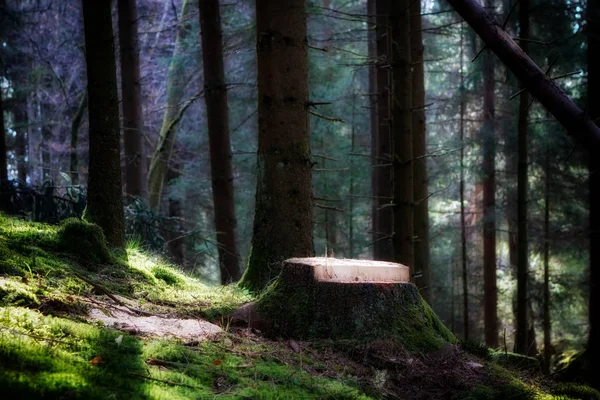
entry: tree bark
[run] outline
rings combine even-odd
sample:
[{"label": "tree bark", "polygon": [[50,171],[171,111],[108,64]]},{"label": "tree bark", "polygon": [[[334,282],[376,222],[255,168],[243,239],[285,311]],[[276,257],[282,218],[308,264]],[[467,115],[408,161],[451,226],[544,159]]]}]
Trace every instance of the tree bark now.
[{"label": "tree bark", "polygon": [[465,207],[465,168],[464,164],[465,152],[465,131],[464,127],[466,107],[465,101],[464,70],[464,23],[461,24],[460,45],[460,129],[460,143],[461,147],[460,152],[460,209],[461,231],[461,266],[463,297],[463,337],[465,341],[469,340],[470,327],[469,314],[468,269],[467,241],[466,230]]},{"label": "tree bark", "polygon": [[75,115],[72,121],[71,128],[71,138],[70,146],[71,150],[70,157],[70,169],[71,181],[73,185],[79,185],[79,157],[78,152],[79,132],[87,106],[88,96],[87,92],[85,92],[82,97]]},{"label": "tree bark", "polygon": [[393,151],[392,163],[393,167],[393,194],[394,198],[393,217],[393,239],[394,261],[411,267],[411,276],[414,276],[414,217],[413,213],[414,203],[413,193],[414,187],[413,162],[412,109],[412,74],[410,36],[410,0],[392,1],[390,10],[392,75],[391,112]]},{"label": "tree bark", "polygon": [[260,290],[281,271],[280,262],[291,257],[305,257],[313,254],[311,151],[308,124],[308,71],[305,0],[256,0],[256,13],[258,76],[258,169],[256,203],[251,254],[248,267],[240,283],[244,287],[254,291]]},{"label": "tree bark", "polygon": [[[591,371],[597,371],[600,367],[600,160],[594,152],[590,150],[589,159],[589,187],[590,251],[590,270],[589,323],[588,350],[591,362]],[[600,67],[598,56],[600,49],[600,0],[589,0],[587,13],[588,25],[588,108],[590,117],[593,121],[600,118],[600,75],[598,71]]]},{"label": "tree bark", "polygon": [[600,129],[554,82],[551,78],[546,75],[521,49],[512,39],[508,33],[487,13],[477,0],[446,0],[456,10],[484,41],[487,47],[493,51],[507,67],[525,86],[531,95],[543,105],[563,126],[567,132],[586,148],[593,149],[600,151]]},{"label": "tree bark", "polygon": [[2,97],[2,93],[0,91],[0,184],[8,180],[7,159],[6,137],[6,133],[4,117],[4,109]]},{"label": "tree bark", "polygon": [[415,281],[423,298],[431,305],[431,282],[429,248],[428,185],[426,146],[425,102],[424,65],[423,59],[424,49],[422,37],[421,1],[411,2],[411,16],[410,27],[412,72],[412,110],[413,149],[414,167],[413,165],[414,180],[414,270],[420,278]]},{"label": "tree bark", "polygon": [[547,148],[545,157],[544,174],[544,235],[543,258],[544,262],[543,307],[543,329],[544,333],[543,370],[546,374],[550,373],[550,368],[552,352],[551,337],[550,297],[550,289],[549,285],[550,277],[549,265],[550,247],[550,185],[550,169],[549,152]]},{"label": "tree bark", "polygon": [[[496,186],[495,177],[495,155],[496,151],[495,136],[495,91],[494,56],[492,52],[488,51],[483,55],[483,114],[484,124],[480,136],[483,154],[482,172],[483,176],[483,249],[484,299],[484,327],[486,344],[490,347],[497,347],[498,343],[497,312],[496,259],[496,222],[495,199]],[[494,8],[494,0],[486,0],[486,7]]]},{"label": "tree bark", "polygon": [[[520,96],[518,124],[518,177],[517,200],[517,222],[518,226],[517,237],[517,297],[516,330],[515,353],[527,354],[531,344],[528,338],[528,312],[529,308],[528,289],[528,247],[527,224],[527,187],[528,183],[527,144],[529,93],[525,90]],[[528,54],[529,26],[529,0],[520,0],[519,7],[519,19],[520,45],[523,52]],[[526,88],[521,84],[522,89]]]},{"label": "tree bark", "polygon": [[109,244],[114,247],[123,249],[125,245],[125,227],[123,205],[123,197],[121,181],[119,112],[115,54],[112,28],[110,0],[82,0],[85,37],[89,109],[89,165],[87,203],[85,218],[101,227]]},{"label": "tree bark", "polygon": [[[369,95],[370,117],[371,159],[371,164],[375,166],[378,162],[377,160],[378,148],[378,132],[379,128],[377,103],[378,105],[378,91],[377,68],[378,64],[377,43],[377,33],[376,0],[367,0],[368,28],[368,51],[370,63],[369,66]],[[376,258],[375,253],[376,243],[379,229],[377,224],[378,204],[377,194],[378,190],[377,177],[378,179],[378,168],[371,166],[371,190],[372,194],[371,213],[371,238],[373,245],[373,258]]]},{"label": "tree bark", "polygon": [[178,126],[184,106],[182,106],[185,86],[187,82],[185,73],[186,69],[181,59],[184,54],[189,51],[190,43],[187,37],[191,29],[191,17],[193,9],[191,0],[184,0],[182,7],[180,21],[173,55],[169,69],[167,81],[167,93],[166,108],[157,146],[151,160],[148,176],[149,206],[155,211],[159,208],[163,188],[172,152]]},{"label": "tree bark", "polygon": [[[15,142],[15,148],[17,167],[17,177],[21,182],[26,182],[27,178],[28,167],[26,162],[27,156],[27,127],[29,123],[27,112],[27,99],[26,94],[19,91],[16,96],[16,101],[14,112],[14,129],[16,133]],[[24,82],[20,82],[19,83],[24,84]]]},{"label": "tree bark", "polygon": [[231,148],[229,133],[227,89],[225,79],[221,23],[219,0],[200,0],[199,4],[204,76],[204,86],[207,115],[210,153],[213,199],[221,279],[221,284],[226,284],[232,281],[238,281],[241,276],[239,266],[239,254],[236,241],[236,222]]},{"label": "tree bark", "polygon": [[392,170],[390,166],[392,153],[391,145],[390,88],[391,84],[390,73],[390,35],[389,24],[390,0],[376,0],[377,26],[376,30],[377,70],[377,105],[378,123],[376,160],[374,160],[377,176],[376,181],[377,189],[375,194],[377,202],[376,231],[377,238],[374,243],[374,259],[388,261],[393,261],[393,245],[392,241],[393,231],[393,220],[391,203],[392,199]]},{"label": "tree bark", "polygon": [[123,122],[123,135],[125,166],[125,187],[128,201],[133,197],[146,198],[147,194],[146,173],[146,161],[144,152],[143,131],[144,126],[143,119],[140,68],[138,29],[138,18],[136,0],[118,0],[118,19],[120,54]]}]

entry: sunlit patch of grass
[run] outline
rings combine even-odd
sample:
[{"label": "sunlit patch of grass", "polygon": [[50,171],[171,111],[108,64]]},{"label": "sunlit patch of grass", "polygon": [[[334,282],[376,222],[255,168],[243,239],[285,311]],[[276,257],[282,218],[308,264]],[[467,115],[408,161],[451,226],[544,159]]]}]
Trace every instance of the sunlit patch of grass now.
[{"label": "sunlit patch of grass", "polygon": [[43,315],[38,312],[21,308],[7,307],[0,311],[0,385],[5,395],[16,398],[128,399],[155,398],[175,399],[222,398],[282,399],[303,398],[368,399],[352,382],[342,378],[331,379],[312,376],[304,371],[270,356],[270,349],[246,341],[242,347],[225,337],[221,340],[201,343],[196,347],[186,347],[174,341],[158,340],[147,342],[126,334],[96,326]]},{"label": "sunlit patch of grass", "polygon": [[138,242],[133,241],[128,244],[125,256],[121,254],[106,255],[104,249],[100,249],[94,257],[85,257],[65,244],[66,237],[73,233],[89,234],[91,239],[88,244],[105,242],[94,226],[77,220],[69,220],[60,227],[27,222],[16,218],[0,215],[0,275],[20,284],[5,284],[0,291],[0,305],[33,305],[43,300],[47,306],[65,304],[63,300],[69,295],[86,296],[97,290],[82,278],[86,278],[112,293],[134,298],[143,303],[140,308],[152,308],[152,304],[170,307],[174,313],[184,316],[206,317],[211,320],[217,320],[253,298],[248,293],[233,286],[217,287],[207,285],[170,264],[161,257],[144,251]]}]

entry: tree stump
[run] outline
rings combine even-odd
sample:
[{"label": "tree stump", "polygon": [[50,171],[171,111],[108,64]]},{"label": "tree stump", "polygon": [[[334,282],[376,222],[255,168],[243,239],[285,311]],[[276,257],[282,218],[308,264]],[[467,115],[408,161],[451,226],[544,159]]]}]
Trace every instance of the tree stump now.
[{"label": "tree stump", "polygon": [[279,336],[303,339],[323,338],[348,339],[367,341],[389,337],[397,339],[409,350],[427,351],[439,348],[449,342],[455,343],[456,339],[437,317],[420,295],[418,290],[409,280],[409,268],[397,263],[326,258],[294,258],[283,262],[281,274],[265,291],[253,306],[243,309],[249,324]]}]

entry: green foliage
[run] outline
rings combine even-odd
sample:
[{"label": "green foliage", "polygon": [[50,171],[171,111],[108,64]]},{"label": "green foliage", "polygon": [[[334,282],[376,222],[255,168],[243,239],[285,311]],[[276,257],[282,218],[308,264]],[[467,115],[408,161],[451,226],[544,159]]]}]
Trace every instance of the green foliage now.
[{"label": "green foliage", "polygon": [[520,370],[539,370],[540,366],[539,360],[535,358],[511,352],[497,351],[490,351],[491,359],[497,363],[506,367],[514,368]]}]

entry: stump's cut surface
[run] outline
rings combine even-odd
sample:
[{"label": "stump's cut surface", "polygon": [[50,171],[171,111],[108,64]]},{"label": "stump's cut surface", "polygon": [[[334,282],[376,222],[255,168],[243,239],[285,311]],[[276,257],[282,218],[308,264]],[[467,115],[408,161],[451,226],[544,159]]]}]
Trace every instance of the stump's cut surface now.
[{"label": "stump's cut surface", "polygon": [[340,260],[329,258],[297,258],[284,261],[281,274],[257,301],[256,310],[262,319],[267,320],[274,333],[284,336],[303,339],[318,338],[370,340],[392,337],[401,341],[407,349],[425,351],[437,349],[449,342],[455,343],[456,339],[437,317],[420,295],[418,290],[409,280],[408,267],[399,264],[358,260]]}]

